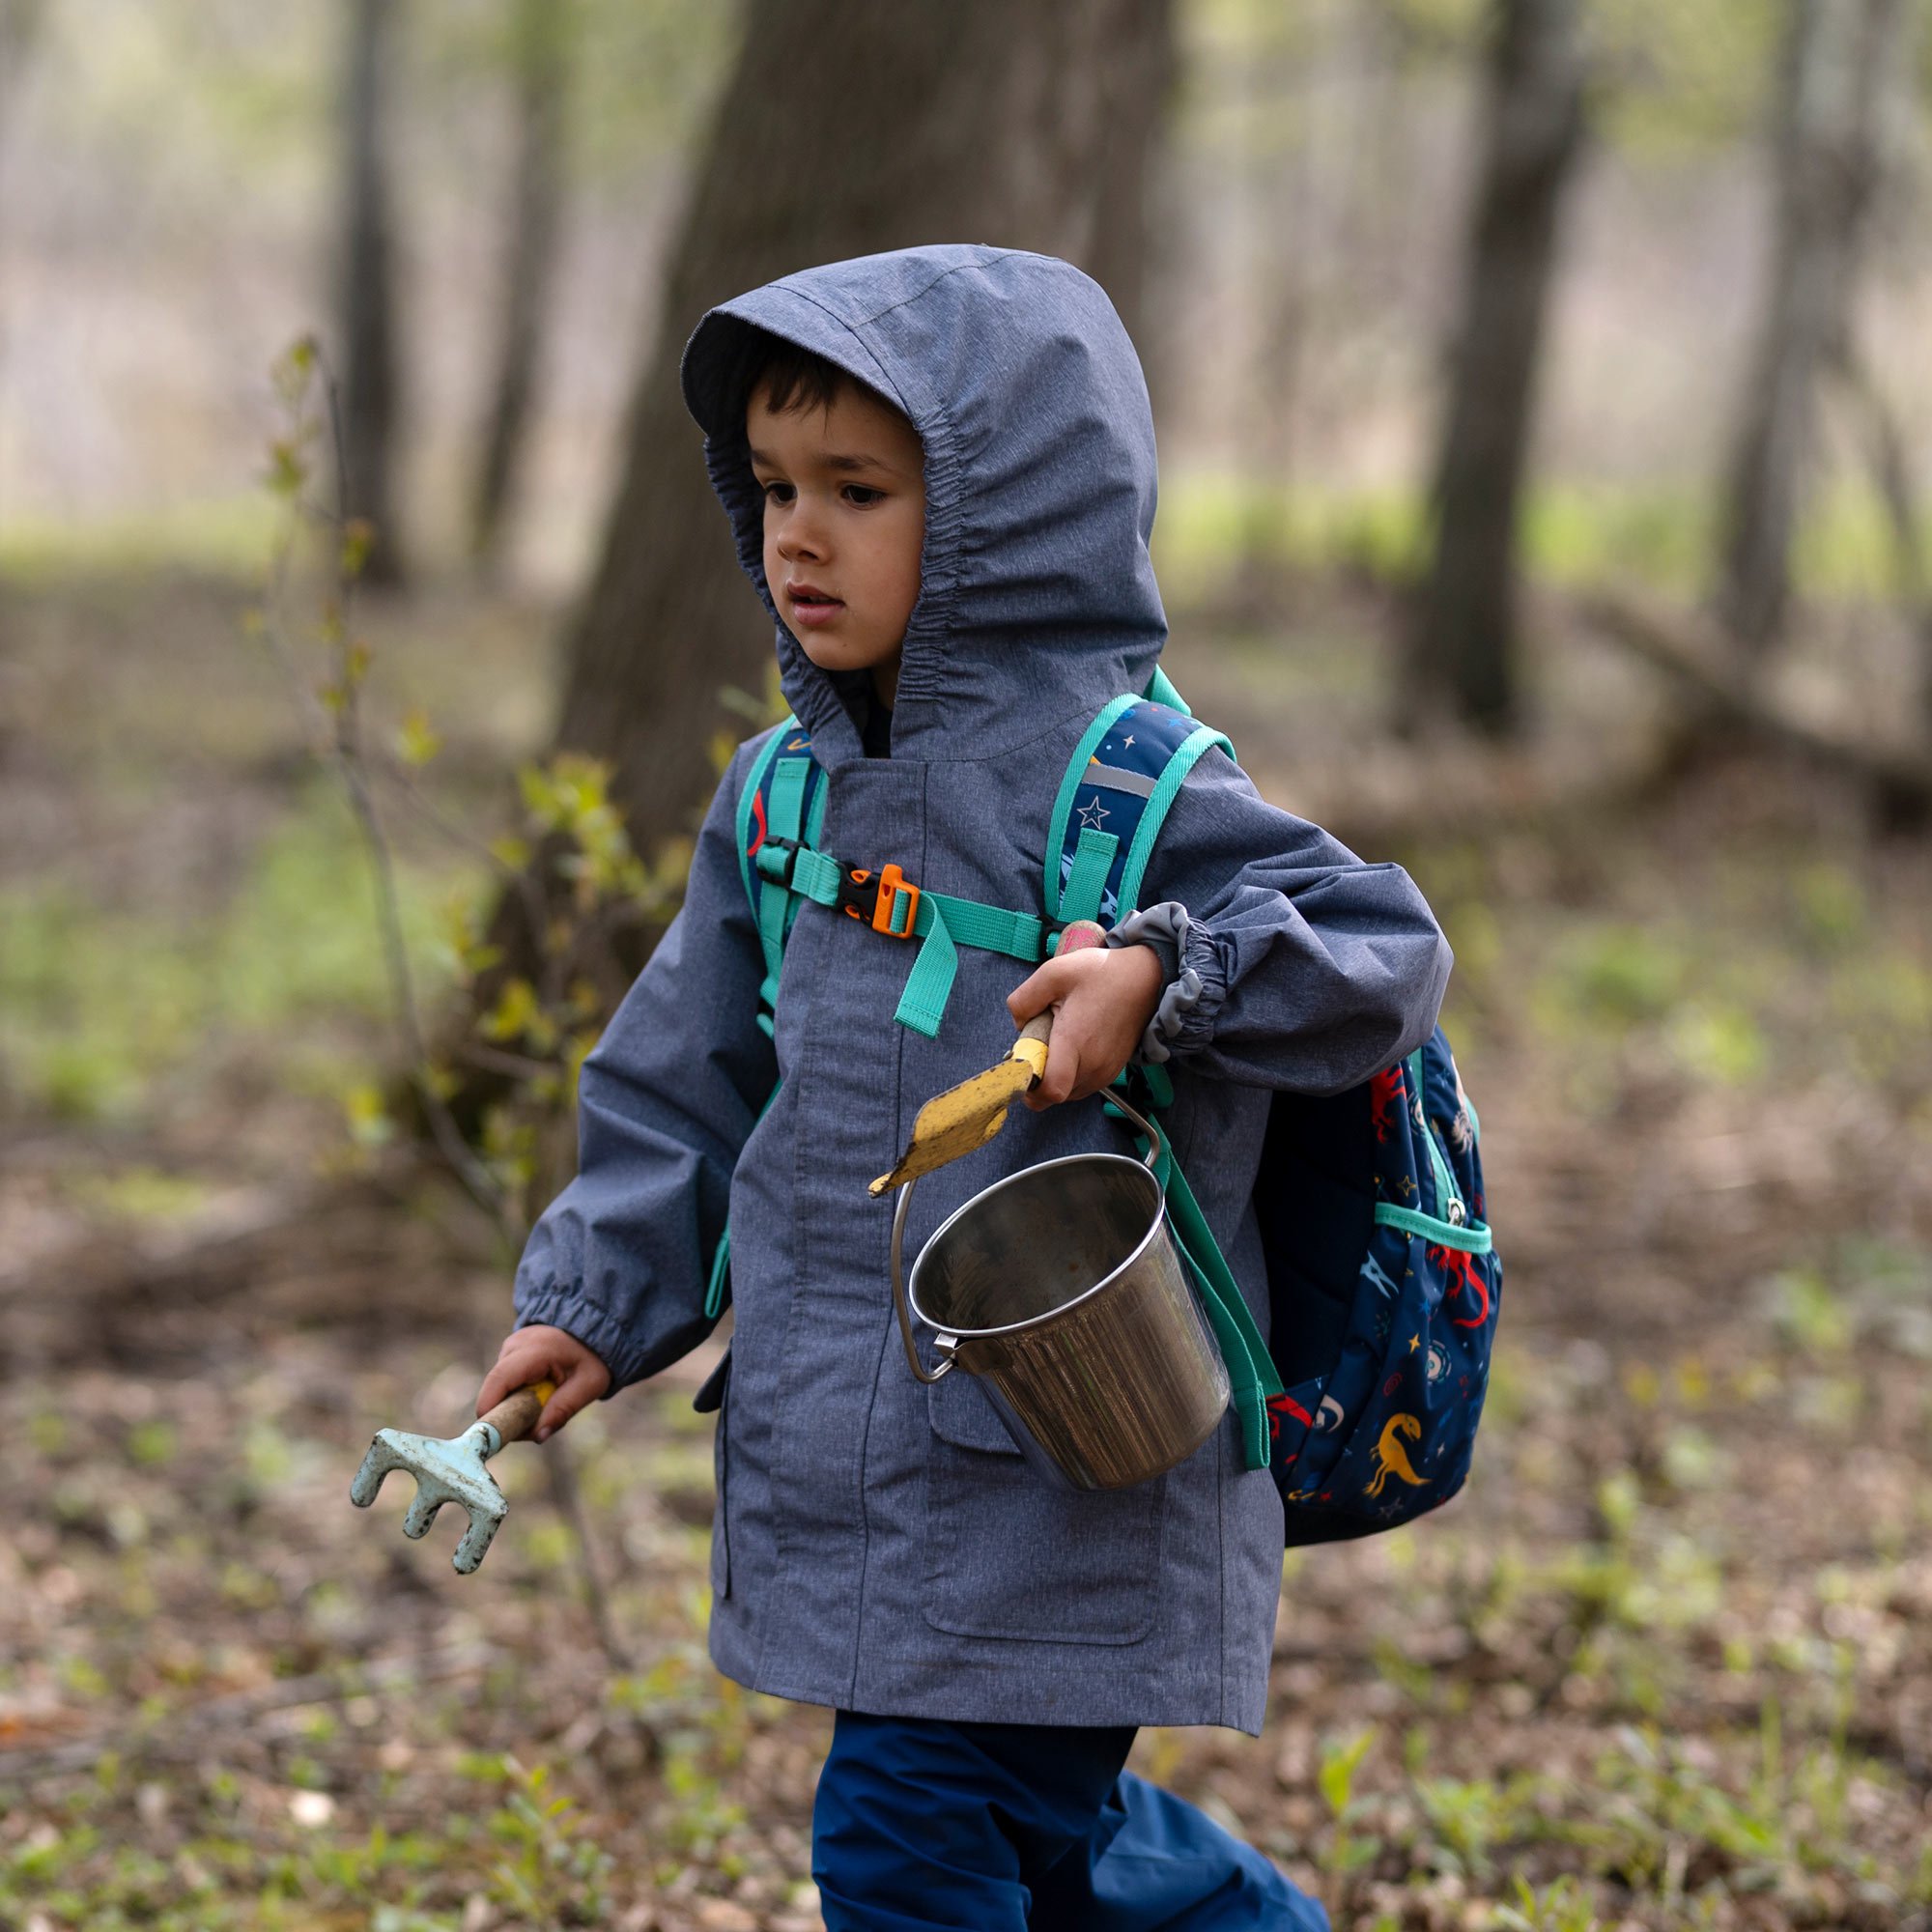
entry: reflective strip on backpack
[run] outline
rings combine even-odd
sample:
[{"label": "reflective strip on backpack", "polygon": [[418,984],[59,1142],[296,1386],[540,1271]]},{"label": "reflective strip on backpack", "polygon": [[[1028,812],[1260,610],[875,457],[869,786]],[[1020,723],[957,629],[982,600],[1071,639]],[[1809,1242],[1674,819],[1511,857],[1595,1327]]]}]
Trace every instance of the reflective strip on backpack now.
[{"label": "reflective strip on backpack", "polygon": [[1048,830],[1044,900],[1057,920],[1093,919],[1109,927],[1134,909],[1147,867],[1166,814],[1193,764],[1212,745],[1234,753],[1228,738],[1208,727],[1197,725],[1183,709],[1129,694],[1115,697],[1094,719],[1075,750],[1058,793]]}]

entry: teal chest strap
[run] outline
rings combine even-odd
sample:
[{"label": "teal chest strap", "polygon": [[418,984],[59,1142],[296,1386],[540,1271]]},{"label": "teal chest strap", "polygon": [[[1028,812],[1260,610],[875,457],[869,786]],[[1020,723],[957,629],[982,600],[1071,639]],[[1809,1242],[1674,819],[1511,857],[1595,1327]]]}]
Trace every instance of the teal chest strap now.
[{"label": "teal chest strap", "polygon": [[817,848],[828,795],[824,773],[812,758],[810,738],[792,717],[771,736],[750,775],[737,810],[738,852],[747,890],[753,901],[767,974],[761,985],[758,1024],[771,1035],[784,944],[801,906],[807,899],[838,912],[888,938],[922,942],[894,1016],[929,1038],[938,1034],[957,970],[957,948],[962,945],[997,952],[1027,963],[1037,963],[1052,951],[1054,924],[1041,917],[922,889],[891,863],[875,868],[852,867]]},{"label": "teal chest strap", "polygon": [[1016,912],[917,887],[893,864],[877,869],[853,867],[773,828],[752,860],[764,886],[759,908],[761,933],[788,925],[790,905],[798,898],[810,899],[894,939],[923,941],[896,1009],[895,1019],[931,1038],[937,1035],[956,973],[958,945],[993,951],[1029,963],[1042,960],[1048,950],[1048,923],[1037,914]]}]

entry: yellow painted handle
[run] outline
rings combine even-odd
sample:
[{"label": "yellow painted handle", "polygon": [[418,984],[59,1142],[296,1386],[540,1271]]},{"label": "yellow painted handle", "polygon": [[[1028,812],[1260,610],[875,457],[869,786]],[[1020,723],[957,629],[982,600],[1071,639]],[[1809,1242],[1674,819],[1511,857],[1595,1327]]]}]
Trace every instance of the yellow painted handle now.
[{"label": "yellow painted handle", "polygon": [[1026,1064],[1035,1079],[1042,1077],[1046,1066],[1052,1023],[1052,1013],[1050,1008],[1027,1022],[1012,1047],[1011,1058]]}]

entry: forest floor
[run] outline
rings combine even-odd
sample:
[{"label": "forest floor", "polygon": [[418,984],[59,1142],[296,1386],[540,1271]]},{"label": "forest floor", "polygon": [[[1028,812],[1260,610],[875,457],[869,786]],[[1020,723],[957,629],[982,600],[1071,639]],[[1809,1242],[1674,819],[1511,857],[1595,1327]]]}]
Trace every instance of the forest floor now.
[{"label": "forest floor", "polygon": [[[451,1574],[452,1524],[406,1543],[395,1494],[358,1514],[345,1492],[374,1425],[455,1432],[508,1321],[507,1260],[451,1189],[379,1137],[359,1104],[388,1038],[366,880],[343,813],[299,749],[283,692],[239,633],[246,586],[174,575],[47,572],[0,591],[0,1435],[12,1505],[0,1536],[0,1925],[20,1932],[180,1928],[804,1928],[817,1923],[809,1873],[810,1797],[829,1717],[737,1690],[704,1656],[712,1424],[689,1401],[716,1348],[498,1463],[513,1512],[478,1576]],[[1176,678],[1278,798],[1415,871],[1459,951],[1447,1022],[1483,1120],[1491,1207],[1509,1271],[1494,1379],[1468,1491],[1417,1528],[1290,1557],[1266,1733],[1145,1732],[1134,1760],[1268,1851],[1351,1928],[1920,1928],[1932,1912],[1932,843],[1870,834],[1857,799],[1802,769],[1739,755],[1641,784],[1642,694],[1621,668],[1575,655],[1535,757],[1404,751],[1374,733],[1376,610],[1341,591],[1311,598],[1289,626],[1177,650]],[[444,810],[496,826],[512,762],[541,739],[549,613],[448,594],[371,615],[382,702],[433,713]],[[412,938],[434,987],[436,900],[476,883],[467,859],[417,831],[399,838]],[[585,1606],[583,1524],[611,1639]]]}]

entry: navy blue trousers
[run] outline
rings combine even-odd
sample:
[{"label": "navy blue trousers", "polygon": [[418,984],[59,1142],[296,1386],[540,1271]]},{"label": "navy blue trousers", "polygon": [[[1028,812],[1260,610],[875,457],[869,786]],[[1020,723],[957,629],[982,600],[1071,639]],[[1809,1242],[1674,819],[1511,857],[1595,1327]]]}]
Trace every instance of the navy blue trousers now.
[{"label": "navy blue trousers", "polygon": [[1222,1932],[1222,1928],[1278,1928],[1278,1932],[1329,1932],[1327,1916],[1259,1853],[1236,1840],[1193,1806],[1123,1770],[1134,1727],[1087,1728],[902,1719],[838,1712],[814,1807],[813,1866],[827,1932],[928,1932],[931,1927],[985,1932]]}]

